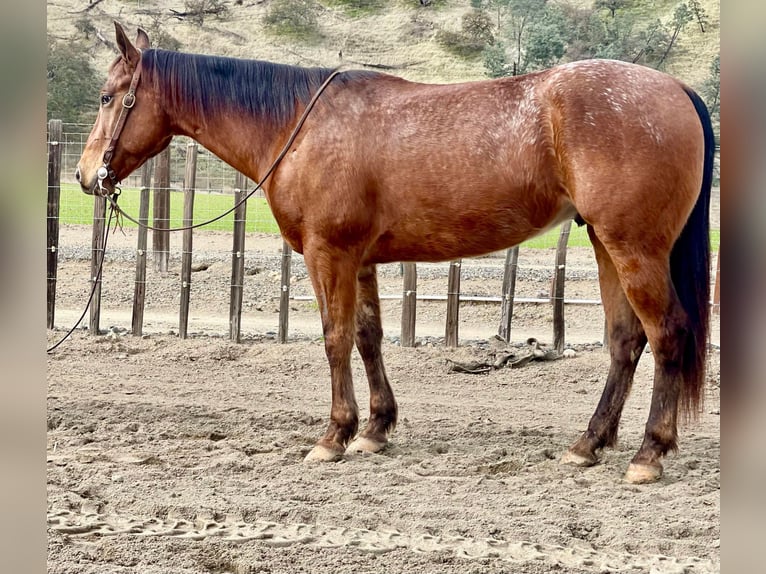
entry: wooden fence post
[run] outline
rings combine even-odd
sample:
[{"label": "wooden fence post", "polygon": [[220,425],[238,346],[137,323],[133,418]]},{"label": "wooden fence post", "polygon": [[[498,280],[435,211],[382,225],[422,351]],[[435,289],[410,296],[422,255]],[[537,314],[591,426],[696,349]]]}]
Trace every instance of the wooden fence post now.
[{"label": "wooden fence post", "polygon": [[281,273],[280,301],[279,314],[278,341],[281,343],[286,343],[287,339],[289,315],[290,282],[291,270],[291,260],[292,250],[288,243],[283,239]]},{"label": "wooden fence post", "polygon": [[448,278],[447,303],[447,314],[445,330],[445,344],[449,347],[454,347],[458,346],[459,299],[460,295],[460,282],[461,260],[451,261]]},{"label": "wooden fence post", "polygon": [[401,332],[401,346],[406,347],[413,347],[415,343],[416,311],[417,301],[417,273],[416,264],[412,262],[402,262],[403,274],[403,290],[402,309]]},{"label": "wooden fence post", "polygon": [[553,311],[554,347],[558,352],[562,352],[565,345],[565,327],[564,304],[565,277],[567,246],[571,227],[571,219],[562,224],[556,252],[556,263],[554,277],[552,287]]},{"label": "wooden fence post", "polygon": [[61,164],[63,127],[62,120],[49,120],[48,136],[47,217],[47,328],[54,329],[57,271],[59,240],[60,183],[61,177]]},{"label": "wooden fence post", "polygon": [[[152,226],[162,230],[169,229],[170,207],[170,145],[156,156],[154,180],[154,194]],[[155,230],[152,234],[154,266],[157,271],[164,272],[168,271],[170,244],[170,235],[168,231],[159,231]]]},{"label": "wooden fence post", "polygon": [[[244,282],[246,213],[247,201],[237,206],[234,213],[231,283],[230,301],[229,334],[230,339],[238,343],[241,341],[241,320]],[[234,200],[235,206],[247,196],[246,177],[237,171],[234,194]]]},{"label": "wooden fence post", "polygon": [[720,244],[719,246],[717,256],[716,270],[714,290],[713,299],[713,312],[716,314],[720,314],[720,254]]},{"label": "wooden fence post", "polygon": [[510,342],[511,338],[511,328],[514,302],[517,271],[518,265],[519,247],[515,246],[507,250],[505,264],[501,300],[501,316],[498,334],[504,341]]},{"label": "wooden fence post", "polygon": [[143,335],[143,318],[145,306],[146,282],[147,242],[148,229],[144,226],[148,224],[149,200],[149,194],[151,185],[152,167],[153,161],[150,157],[142,167],[139,212],[139,223],[137,244],[136,265],[132,319],[132,335],[137,336]]},{"label": "wooden fence post", "polygon": [[[179,325],[179,338],[187,338],[189,312],[191,281],[191,270],[193,247],[193,229],[183,229],[182,234],[181,275],[181,287]],[[196,178],[197,156],[197,144],[193,140],[187,143],[184,185],[183,228],[193,225],[193,212]]]},{"label": "wooden fence post", "polygon": [[90,305],[89,330],[89,334],[94,335],[99,335],[99,330],[101,303],[101,291],[103,271],[104,255],[103,244],[105,235],[108,231],[106,228],[106,198],[102,196],[96,196],[94,199],[94,207],[91,256],[91,278],[93,293]]}]

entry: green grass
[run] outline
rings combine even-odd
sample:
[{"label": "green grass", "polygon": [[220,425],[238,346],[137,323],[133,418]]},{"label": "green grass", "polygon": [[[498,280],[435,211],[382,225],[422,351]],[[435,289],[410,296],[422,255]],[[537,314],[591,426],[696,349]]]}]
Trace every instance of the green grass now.
[{"label": "green grass", "polygon": [[[560,232],[560,228],[554,228],[543,234],[527,241],[521,244],[522,247],[529,248],[549,248],[556,247]],[[570,230],[570,234],[568,243],[568,247],[588,247],[591,245],[585,225],[581,227],[573,224]],[[710,229],[710,235],[711,249],[713,252],[717,251],[720,245],[720,229]]]},{"label": "green grass", "polygon": [[[556,247],[560,233],[559,227],[556,227],[541,235],[535,237],[521,244],[522,247],[531,248],[547,248]],[[573,223],[570,229],[568,247],[577,247],[590,246],[590,241],[585,226],[580,227]]]},{"label": "green grass", "polygon": [[[61,184],[61,197],[60,222],[67,224],[91,224],[93,215],[93,198],[82,193],[76,184]],[[277,224],[265,199],[258,197],[248,199],[246,232],[280,233]],[[199,223],[217,216],[233,206],[233,195],[197,193],[195,197],[194,206],[194,223]],[[118,202],[126,213],[137,219],[139,211],[139,190],[131,188],[124,188]],[[559,235],[559,228],[555,228],[522,244],[524,248],[546,249],[556,247]],[[589,247],[590,243],[585,226],[571,225],[568,247]],[[183,196],[179,193],[171,193],[171,226],[181,226],[183,214]],[[233,213],[205,227],[205,229],[233,231]],[[720,230],[712,229],[710,234],[711,238],[711,250],[717,251],[720,244]],[[137,227],[125,218],[125,227]],[[150,221],[152,210],[152,194],[150,194]]]},{"label": "green grass", "polygon": [[[76,184],[61,184],[60,221],[66,224],[88,224],[92,221],[93,211],[93,197],[83,194]],[[246,232],[280,233],[275,220],[265,199],[260,197],[251,197],[247,203],[247,213]],[[234,202],[233,195],[197,193],[194,200],[193,222],[197,224],[217,216],[233,206]],[[133,218],[138,219],[140,192],[134,188],[123,188],[118,201],[121,208]],[[183,218],[183,196],[179,193],[171,193],[170,208],[171,227],[181,226]],[[204,228],[209,230],[231,231],[233,227],[234,215],[232,213]],[[137,227],[134,223],[125,218],[124,223],[125,227]],[[153,194],[150,193],[150,203],[149,212],[151,221]]]}]

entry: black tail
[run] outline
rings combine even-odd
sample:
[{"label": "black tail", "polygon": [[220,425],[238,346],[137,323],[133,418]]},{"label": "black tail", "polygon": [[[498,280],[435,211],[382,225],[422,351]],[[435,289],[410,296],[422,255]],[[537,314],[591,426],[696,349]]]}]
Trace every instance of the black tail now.
[{"label": "black tail", "polygon": [[703,129],[705,149],[701,192],[686,224],[671,253],[671,276],[680,301],[689,318],[691,330],[684,353],[683,376],[684,380],[681,395],[681,411],[687,416],[699,413],[704,391],[709,331],[710,303],[710,260],[709,214],[715,147],[715,139],[708,110],[699,95],[685,86],[685,91],[690,98],[699,116]]}]

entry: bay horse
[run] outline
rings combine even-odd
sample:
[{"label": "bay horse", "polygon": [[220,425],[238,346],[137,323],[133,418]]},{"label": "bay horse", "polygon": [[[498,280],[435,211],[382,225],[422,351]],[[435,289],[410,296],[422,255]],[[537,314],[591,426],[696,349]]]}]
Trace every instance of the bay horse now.
[{"label": "bay horse", "polygon": [[[281,160],[262,188],[285,241],[304,257],[320,311],[332,387],[330,417],[326,432],[307,455],[306,461],[336,461],[346,453],[382,451],[397,421],[397,404],[384,367],[376,264],[401,261],[444,261],[484,254],[513,246],[570,218],[585,224],[596,255],[602,299],[607,322],[611,363],[602,396],[587,428],[562,457],[562,462],[583,466],[596,464],[600,450],[615,444],[621,414],[639,358],[648,342],[655,360],[653,394],[643,440],[624,476],[631,483],[651,482],[663,475],[662,457],[677,448],[677,418],[698,414],[704,388],[709,316],[709,209],[714,140],[707,108],[694,90],[666,74],[633,64],[604,60],[579,61],[521,76],[446,85],[425,85],[378,72],[333,70],[150,49],[149,37],[140,28],[134,44],[115,22],[118,55],[100,92],[100,109],[75,173],[84,193],[112,194],[116,183],[166,147],[174,135],[187,135],[256,182],[282,151]],[[363,360],[370,388],[369,420],[357,436],[359,418],[349,357],[355,344]],[[296,121],[313,104],[296,136]]]}]

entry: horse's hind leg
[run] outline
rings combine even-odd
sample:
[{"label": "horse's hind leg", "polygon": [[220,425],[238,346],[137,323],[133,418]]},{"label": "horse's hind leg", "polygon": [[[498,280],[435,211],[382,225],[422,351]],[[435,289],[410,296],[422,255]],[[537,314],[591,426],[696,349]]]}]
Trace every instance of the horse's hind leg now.
[{"label": "horse's hind leg", "polygon": [[370,416],[366,427],[348,447],[346,452],[379,452],[386,446],[389,432],[394,428],[397,418],[397,406],[392,389],[387,378],[382,358],[381,347],[383,333],[381,321],[376,268],[372,265],[361,269],[358,275],[357,306],[356,313],[356,346],[364,362],[370,390]]},{"label": "horse's hind leg", "polygon": [[625,401],[630,391],[636,367],[647,341],[642,325],[629,303],[621,285],[613,262],[600,240],[596,237],[590,225],[588,231],[595,250],[599,271],[599,278],[601,293],[607,324],[611,362],[607,380],[600,401],[590,421],[587,429],[562,457],[562,463],[589,466],[598,462],[597,451],[604,447],[615,446],[619,422]]},{"label": "horse's hind leg", "polygon": [[655,364],[653,391],[650,412],[645,428],[643,443],[628,467],[625,478],[628,482],[639,483],[655,481],[661,477],[663,470],[661,459],[666,453],[677,449],[677,418],[683,382],[684,355],[691,332],[690,321],[680,302],[670,275],[670,247],[662,248],[662,236],[637,238],[629,243],[622,237],[616,240],[602,233],[599,237],[611,258],[626,296],[642,325],[652,350]]},{"label": "horse's hind leg", "polygon": [[691,332],[688,318],[673,287],[667,266],[656,261],[645,261],[642,273],[631,274],[627,280],[630,284],[626,289],[628,296],[642,321],[652,350],[655,364],[652,398],[649,416],[646,424],[642,445],[631,461],[625,476],[626,481],[634,483],[652,482],[660,478],[663,471],[661,460],[667,452],[677,450],[677,419],[683,383],[684,354]]},{"label": "horse's hind leg", "polygon": [[325,343],[325,349],[330,368],[332,391],[332,402],[329,425],[325,434],[306,457],[306,461],[333,461],[341,458],[350,439],[358,429],[358,409],[354,393],[350,360],[354,337],[354,314],[356,306],[356,295],[358,263],[344,251],[334,250],[326,246],[306,246],[304,256],[320,309]]}]

